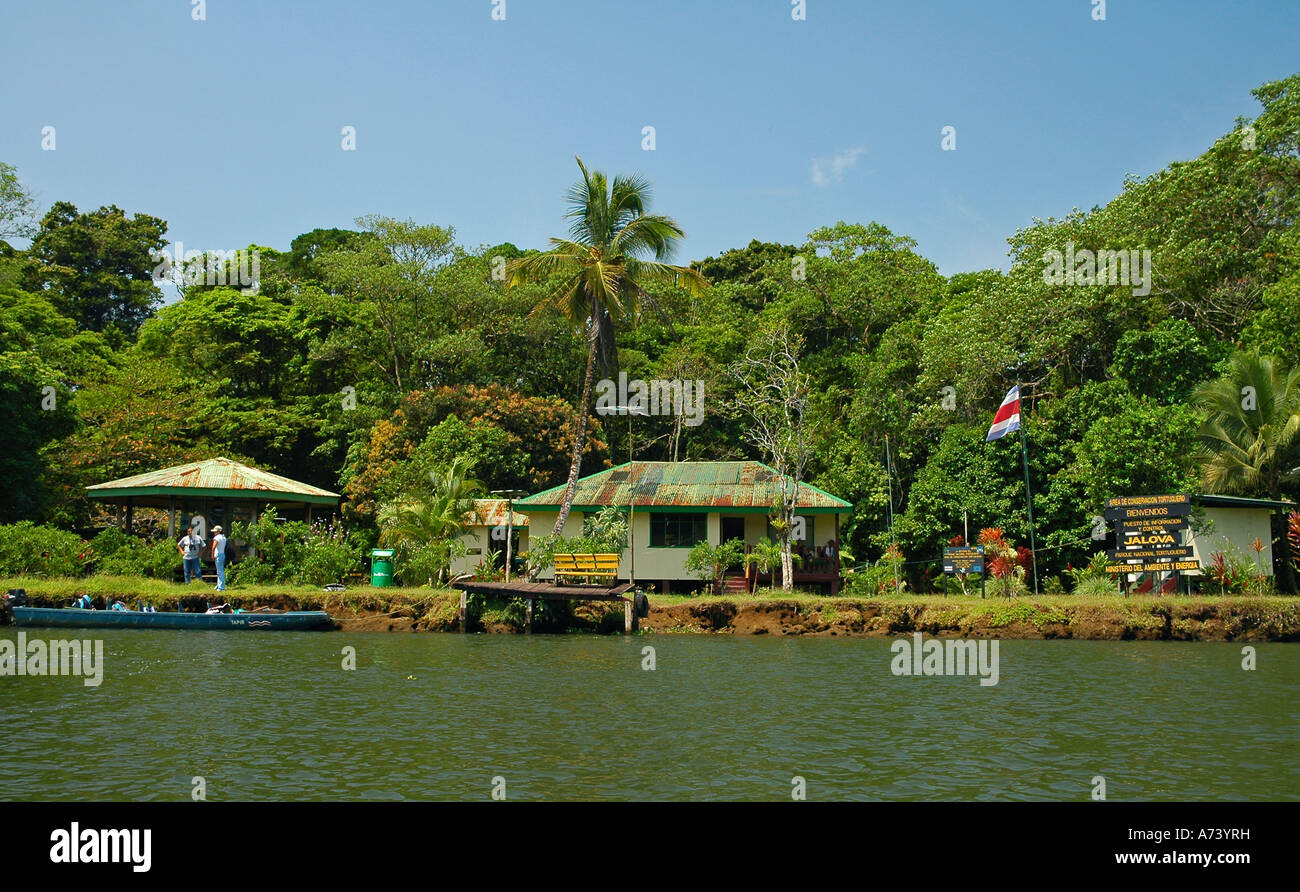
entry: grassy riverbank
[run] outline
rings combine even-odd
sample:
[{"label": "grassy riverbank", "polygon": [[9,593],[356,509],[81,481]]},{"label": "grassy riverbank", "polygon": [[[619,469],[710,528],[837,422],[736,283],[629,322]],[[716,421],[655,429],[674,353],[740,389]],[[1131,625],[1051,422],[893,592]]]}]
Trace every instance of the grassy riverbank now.
[{"label": "grassy riverbank", "polygon": [[[788,596],[778,591],[736,596],[700,596],[650,595],[650,614],[638,622],[646,633],[884,637],[919,631],[930,635],[1012,638],[1066,638],[1111,640],[1189,640],[1300,641],[1300,598],[1236,596],[1149,596],[1078,598],[1069,595],[1013,598],[914,596],[862,599],[800,595]],[[249,585],[228,590],[220,596],[236,607],[328,610],[346,631],[458,631],[459,591],[443,588],[352,588],[342,592],[327,592],[315,587],[287,585]],[[79,595],[151,604],[160,609],[199,609],[217,597],[210,587],[197,584],[189,586],[132,577],[92,576],[81,578],[0,580],[0,589],[23,588],[36,606],[65,606]],[[533,627],[538,631],[611,633],[623,630],[622,604],[540,604]],[[471,631],[514,632],[523,630],[522,604],[471,600]]]}]

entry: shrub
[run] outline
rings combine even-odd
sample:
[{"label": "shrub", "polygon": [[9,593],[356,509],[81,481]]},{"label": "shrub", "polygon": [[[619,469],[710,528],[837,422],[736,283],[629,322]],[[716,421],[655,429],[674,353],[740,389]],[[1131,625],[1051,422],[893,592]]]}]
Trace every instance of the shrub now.
[{"label": "shrub", "polygon": [[1206,575],[1218,585],[1221,594],[1238,593],[1265,595],[1275,590],[1272,578],[1264,572],[1259,553],[1264,545],[1257,538],[1251,547],[1256,553],[1254,557],[1247,556],[1233,544],[1229,543],[1226,552],[1217,551],[1212,554],[1209,564],[1203,568]]},{"label": "shrub", "polygon": [[878,560],[864,569],[849,575],[846,579],[846,589],[854,595],[872,597],[893,594],[907,590],[907,583],[903,576],[904,562],[902,552],[892,544]]},{"label": "shrub", "polygon": [[1244,590],[1249,577],[1249,573],[1243,564],[1239,556],[1230,549],[1228,553],[1217,551],[1212,554],[1209,564],[1204,567],[1205,574],[1219,586],[1220,594],[1239,593]]},{"label": "shrub", "polygon": [[987,570],[990,577],[990,588],[994,594],[1009,596],[1020,595],[1028,590],[1023,580],[1027,574],[1026,563],[1030,556],[1029,549],[1017,549],[1011,541],[1005,537],[1000,527],[982,529],[978,538],[978,544],[983,546]]},{"label": "shrub", "polygon": [[358,562],[358,557],[352,548],[343,542],[309,536],[301,549],[295,574],[295,581],[316,585],[321,585],[340,582],[348,571],[354,568]]},{"label": "shrub", "polygon": [[226,572],[228,586],[232,586],[252,584],[268,584],[276,582],[276,569],[269,564],[259,558],[246,558],[230,565]]},{"label": "shrub", "polygon": [[94,561],[99,561],[116,554],[121,551],[132,549],[138,541],[136,537],[129,535],[116,526],[105,528],[89,542]]},{"label": "shrub", "polygon": [[618,506],[607,506],[595,514],[584,518],[582,533],[582,539],[592,547],[591,553],[622,553],[626,548],[629,540],[627,514]]},{"label": "shrub", "polygon": [[233,523],[229,538],[247,543],[256,551],[256,558],[248,558],[232,564],[228,571],[228,582],[232,584],[253,583],[295,583],[322,585],[340,581],[348,571],[360,564],[359,546],[346,535],[341,523],[319,521],[309,524],[297,521],[281,522],[273,508],[268,507],[254,523]]},{"label": "shrub", "polygon": [[473,572],[475,579],[483,581],[503,581],[505,576],[504,559],[504,553],[490,550],[483,554]]},{"label": "shrub", "polygon": [[127,534],[115,527],[108,527],[98,534],[89,542],[96,572],[112,575],[127,575],[169,580],[175,578],[180,568],[180,558],[173,543],[169,540],[149,540]]},{"label": "shrub", "polygon": [[[1087,591],[1095,593],[1103,588],[1110,593],[1115,593],[1116,585],[1105,569],[1109,560],[1105,552],[1099,552],[1093,554],[1088,565],[1081,568],[1066,567],[1065,574],[1072,579],[1074,594],[1083,594],[1080,588],[1087,584]],[[1095,581],[1103,582],[1104,586],[1096,585]]]},{"label": "shrub", "polygon": [[1076,596],[1087,598],[1093,598],[1117,595],[1117,583],[1106,576],[1099,577],[1095,576],[1089,576],[1076,583],[1072,593]]},{"label": "shrub", "polygon": [[34,576],[49,577],[82,575],[92,554],[86,543],[75,534],[52,527],[36,525],[29,521],[21,521],[14,524],[0,526],[0,576]]},{"label": "shrub", "polygon": [[466,546],[458,540],[442,540],[423,545],[414,544],[408,541],[400,544],[394,556],[394,577],[403,586],[424,586],[439,578],[448,570],[452,558],[463,555],[466,551]]},{"label": "shrub", "polygon": [[715,547],[706,541],[698,543],[690,549],[684,564],[686,570],[693,573],[703,582],[711,582],[714,586],[715,593],[720,593],[723,579],[727,570],[738,565],[744,560],[745,554],[744,542],[739,539],[730,539]]},{"label": "shrub", "polygon": [[116,575],[137,575],[156,579],[171,580],[177,577],[181,566],[181,561],[174,544],[168,540],[158,540],[152,541],[135,539],[127,546],[107,554],[97,561],[97,569],[100,573]]},{"label": "shrub", "polygon": [[526,575],[529,580],[536,580],[539,574],[547,568],[553,565],[555,552],[563,550],[556,547],[563,540],[548,534],[544,536],[531,538],[529,550],[522,553],[519,557],[523,560]]}]

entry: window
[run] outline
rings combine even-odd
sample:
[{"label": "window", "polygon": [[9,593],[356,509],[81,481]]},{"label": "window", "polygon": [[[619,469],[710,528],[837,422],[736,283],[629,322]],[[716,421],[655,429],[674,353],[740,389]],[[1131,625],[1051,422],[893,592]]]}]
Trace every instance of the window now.
[{"label": "window", "polygon": [[707,515],[703,513],[652,513],[650,517],[650,547],[688,548],[707,540]]}]

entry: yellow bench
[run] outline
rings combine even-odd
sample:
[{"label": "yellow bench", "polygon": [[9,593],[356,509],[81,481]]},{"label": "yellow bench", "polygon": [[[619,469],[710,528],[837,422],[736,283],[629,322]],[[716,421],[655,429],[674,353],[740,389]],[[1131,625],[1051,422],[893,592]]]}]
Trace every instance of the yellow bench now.
[{"label": "yellow bench", "polygon": [[617,578],[620,555],[615,553],[604,553],[596,554],[576,553],[554,554],[555,579],[558,585],[562,578],[570,579],[581,577],[588,583],[593,578],[604,581],[612,582]]}]

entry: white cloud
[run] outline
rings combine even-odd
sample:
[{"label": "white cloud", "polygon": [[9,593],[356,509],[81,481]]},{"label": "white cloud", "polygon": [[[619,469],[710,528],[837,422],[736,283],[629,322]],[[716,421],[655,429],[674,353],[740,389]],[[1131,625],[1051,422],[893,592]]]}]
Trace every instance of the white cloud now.
[{"label": "white cloud", "polygon": [[838,153],[830,158],[814,158],[812,162],[811,174],[812,182],[815,186],[822,187],[835,183],[842,182],[845,171],[855,166],[860,156],[866,152],[866,147],[859,146]]}]

